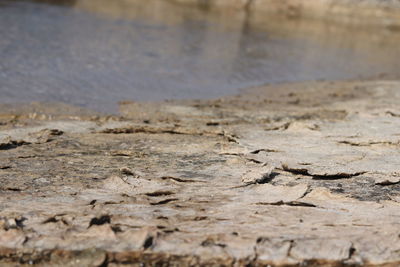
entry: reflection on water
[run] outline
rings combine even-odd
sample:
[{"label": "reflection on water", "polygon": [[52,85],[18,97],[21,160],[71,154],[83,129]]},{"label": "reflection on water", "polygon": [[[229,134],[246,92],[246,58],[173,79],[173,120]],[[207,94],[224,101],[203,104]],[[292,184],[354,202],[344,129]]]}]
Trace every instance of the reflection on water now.
[{"label": "reflection on water", "polygon": [[2,102],[37,101],[61,101],[106,111],[116,110],[116,101],[129,99],[134,100],[157,100],[173,98],[196,98],[213,97],[235,93],[240,88],[278,82],[323,79],[342,79],[373,76],[383,73],[398,77],[400,66],[398,59],[400,38],[398,33],[382,30],[345,29],[334,25],[262,17],[237,10],[211,11],[207,6],[189,7],[163,0],[58,0],[10,1],[2,0],[0,8],[0,89]]}]

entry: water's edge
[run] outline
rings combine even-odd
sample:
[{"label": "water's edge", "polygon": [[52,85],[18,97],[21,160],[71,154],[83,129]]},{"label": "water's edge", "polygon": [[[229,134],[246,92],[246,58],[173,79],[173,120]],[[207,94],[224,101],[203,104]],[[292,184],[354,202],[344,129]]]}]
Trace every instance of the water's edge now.
[{"label": "water's edge", "polygon": [[[400,75],[399,51],[400,33],[396,27],[399,2],[370,0],[350,1],[340,0],[288,1],[263,0],[241,1],[211,0],[207,1],[187,0],[149,0],[145,2],[136,0],[62,0],[29,0],[5,1],[0,4],[0,37],[0,81],[1,103],[32,102],[61,102],[106,112],[115,111],[117,101],[158,101],[168,99],[210,99],[238,93],[243,89],[270,84],[319,80],[347,80],[371,78],[384,78],[397,79]],[[330,23],[337,20],[343,23]]]}]

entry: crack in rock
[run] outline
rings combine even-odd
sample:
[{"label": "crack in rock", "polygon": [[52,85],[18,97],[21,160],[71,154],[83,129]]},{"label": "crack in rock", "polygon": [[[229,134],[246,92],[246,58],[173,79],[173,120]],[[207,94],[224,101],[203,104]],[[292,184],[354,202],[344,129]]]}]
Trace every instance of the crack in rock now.
[{"label": "crack in rock", "polygon": [[170,191],[154,191],[156,192],[146,193],[145,195],[150,197],[154,197],[165,196],[176,194],[174,192]]},{"label": "crack in rock", "polygon": [[169,199],[165,199],[157,202],[151,202],[150,205],[162,205],[167,204],[174,201],[178,201],[180,199],[176,198],[167,198]]},{"label": "crack in rock", "polygon": [[337,143],[341,144],[345,144],[347,145],[361,147],[365,146],[380,145],[387,145],[398,146],[400,143],[400,142],[384,141],[377,141],[361,142],[345,141],[347,140],[343,141],[338,141]]},{"label": "crack in rock", "polygon": [[400,173],[395,172],[393,173],[381,173],[378,172],[374,173],[368,173],[368,177],[371,177],[374,181],[375,185],[379,185],[384,186],[394,185],[400,183]]},{"label": "crack in rock", "polygon": [[96,217],[92,218],[89,224],[89,226],[88,228],[92,227],[93,225],[97,225],[110,224],[111,222],[111,216],[107,215],[102,215],[104,216]]},{"label": "crack in rock", "polygon": [[298,201],[292,201],[286,202],[282,201],[278,201],[278,202],[269,203],[263,202],[256,203],[256,204],[263,205],[281,206],[286,206],[303,207],[317,207],[317,206],[311,203],[304,202]]},{"label": "crack in rock", "polygon": [[399,113],[391,112],[393,111],[388,111],[385,113],[393,117],[400,117],[400,114]]},{"label": "crack in rock", "polygon": [[100,133],[111,134],[134,134],[138,133],[153,134],[173,134],[180,135],[215,136],[220,136],[224,138],[228,141],[234,143],[238,143],[238,137],[233,134],[229,134],[223,130],[222,131],[216,130],[218,131],[209,131],[205,130],[203,131],[199,131],[195,129],[176,126],[168,126],[160,127],[154,126],[143,125],[139,126],[135,126],[116,128],[110,128],[100,131]]},{"label": "crack in rock", "polygon": [[201,182],[199,183],[204,183],[204,181],[190,179],[186,179],[177,177],[168,176],[164,176],[160,178],[163,180],[171,180],[175,182],[182,183],[196,183]]},{"label": "crack in rock", "polygon": [[25,145],[29,145],[32,143],[22,140],[9,140],[8,142],[0,143],[0,150],[9,150],[14,149],[21,146]]},{"label": "crack in rock", "polygon": [[300,168],[290,167],[286,164],[282,164],[282,170],[292,173],[292,174],[301,175],[312,177],[313,179],[320,180],[334,180],[348,178],[356,177],[366,173],[365,171],[355,172],[339,172],[331,174],[321,173],[315,173],[310,171],[310,169],[306,168]]},{"label": "crack in rock", "polygon": [[9,165],[2,165],[4,166],[0,166],[0,169],[4,170],[13,168]]},{"label": "crack in rock", "polygon": [[282,152],[282,151],[275,149],[256,149],[258,150],[251,151],[250,154],[259,154],[261,152],[271,153],[275,153]]}]

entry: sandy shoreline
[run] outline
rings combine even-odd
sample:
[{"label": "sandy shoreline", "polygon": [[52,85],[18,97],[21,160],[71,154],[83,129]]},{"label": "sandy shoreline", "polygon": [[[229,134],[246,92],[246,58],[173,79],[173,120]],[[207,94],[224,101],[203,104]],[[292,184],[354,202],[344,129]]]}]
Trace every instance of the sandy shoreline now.
[{"label": "sandy shoreline", "polygon": [[400,263],[398,233],[400,176],[399,171],[399,117],[400,83],[396,81],[316,82],[268,86],[253,89],[245,94],[213,100],[185,101],[172,101],[160,103],[121,103],[121,116],[106,116],[63,105],[46,105],[34,104],[12,109],[7,105],[0,106],[0,265],[29,264],[60,266],[73,265],[80,261],[81,266],[117,266],[142,262],[146,265],[175,264],[182,266],[205,265],[232,266],[257,265],[296,266],[325,264],[329,266],[365,265],[396,266]]}]

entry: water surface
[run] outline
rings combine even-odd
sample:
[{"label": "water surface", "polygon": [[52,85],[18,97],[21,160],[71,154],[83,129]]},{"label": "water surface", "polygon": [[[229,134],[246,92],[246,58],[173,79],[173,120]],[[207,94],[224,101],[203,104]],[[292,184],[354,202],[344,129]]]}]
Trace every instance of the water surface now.
[{"label": "water surface", "polygon": [[96,0],[30,1],[0,0],[0,102],[59,101],[107,112],[116,111],[118,100],[136,100],[141,101],[183,98],[209,98],[237,93],[238,89],[270,83],[328,79],[349,79],[382,75],[397,77],[400,72],[400,42],[399,33],[383,29],[362,29],[312,22],[280,19],[272,17],[261,17],[242,11],[215,12],[206,6],[184,6],[171,3],[166,0]]}]

